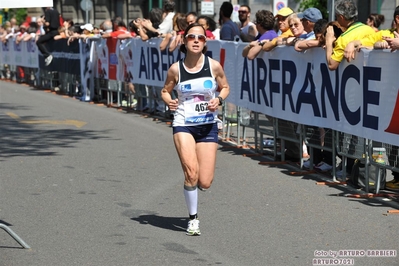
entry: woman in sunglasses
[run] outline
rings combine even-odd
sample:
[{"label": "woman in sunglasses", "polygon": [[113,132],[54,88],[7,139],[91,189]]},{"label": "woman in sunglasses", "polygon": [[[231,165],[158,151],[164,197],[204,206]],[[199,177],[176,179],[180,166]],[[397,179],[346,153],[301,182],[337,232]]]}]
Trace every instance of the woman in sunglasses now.
[{"label": "woman in sunglasses", "polygon": [[[173,123],[173,139],[181,163],[185,178],[184,185],[184,194],[189,214],[189,219],[187,231],[187,235],[200,235],[198,216],[197,212],[198,200],[198,189],[205,190],[210,187],[214,177],[218,139],[218,108],[229,94],[229,85],[222,67],[219,62],[204,55],[207,49],[205,29],[199,23],[193,23],[186,28],[183,35],[183,42],[180,47],[180,51],[185,54],[185,58],[175,63],[169,68],[162,94],[162,98],[171,111],[175,111]],[[173,99],[171,94],[174,89],[178,93],[177,99]],[[219,92],[218,97],[215,92]]]}]

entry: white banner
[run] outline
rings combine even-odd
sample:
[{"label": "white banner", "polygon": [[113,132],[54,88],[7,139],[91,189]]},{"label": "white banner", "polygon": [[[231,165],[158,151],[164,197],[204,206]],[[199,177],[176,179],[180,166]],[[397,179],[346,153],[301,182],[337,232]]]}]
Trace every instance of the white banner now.
[{"label": "white banner", "polygon": [[0,0],[0,8],[21,8],[40,7],[53,7],[53,0],[34,0],[36,1],[28,0]]},{"label": "white banner", "polygon": [[[337,71],[329,71],[325,61],[325,51],[320,48],[310,49],[304,53],[298,53],[291,47],[278,47],[270,52],[262,52],[253,61],[241,56],[244,44],[213,40],[207,42],[208,50],[207,55],[219,61],[224,68],[230,87],[230,93],[227,102],[261,113],[307,125],[319,126],[399,146],[399,82],[396,77],[399,66],[399,53],[379,50],[367,50],[359,52],[356,59],[353,63],[342,62]],[[170,66],[184,55],[177,50],[172,52],[159,50],[160,39],[154,39],[144,42],[139,39],[133,39],[119,45],[113,40],[101,40],[94,43],[95,49],[91,50],[90,62],[96,70],[93,75],[105,79],[114,79],[152,86],[162,87]],[[23,44],[19,46],[10,42],[1,44],[0,55],[3,64],[23,65],[26,60],[29,49],[34,50],[32,44],[26,44],[26,52]],[[81,55],[81,60],[88,60],[87,56]],[[82,53],[87,53],[89,49],[82,49]],[[90,73],[88,65],[84,64],[89,72],[84,73]],[[86,77],[85,87],[89,83]]]}]

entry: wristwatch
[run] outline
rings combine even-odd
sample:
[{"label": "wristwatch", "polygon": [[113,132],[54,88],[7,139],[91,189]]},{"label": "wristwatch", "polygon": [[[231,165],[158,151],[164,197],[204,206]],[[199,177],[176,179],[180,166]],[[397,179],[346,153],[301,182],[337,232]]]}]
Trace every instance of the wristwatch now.
[{"label": "wristwatch", "polygon": [[223,99],[221,96],[216,97],[219,99],[219,106],[221,106],[222,105],[224,100]]},{"label": "wristwatch", "polygon": [[259,43],[259,46],[263,46],[265,42],[259,41],[258,45]]}]

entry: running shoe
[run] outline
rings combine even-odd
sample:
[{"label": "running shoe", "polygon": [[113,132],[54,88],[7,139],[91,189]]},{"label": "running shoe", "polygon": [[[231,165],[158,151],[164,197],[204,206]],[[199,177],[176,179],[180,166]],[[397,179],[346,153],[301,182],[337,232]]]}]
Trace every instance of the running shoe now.
[{"label": "running shoe", "polygon": [[46,66],[50,65],[53,59],[53,57],[54,56],[50,55],[45,59],[45,64]]},{"label": "running shoe", "polygon": [[193,219],[188,221],[187,233],[186,234],[190,236],[200,236],[201,234],[199,227],[199,220],[197,219]]}]

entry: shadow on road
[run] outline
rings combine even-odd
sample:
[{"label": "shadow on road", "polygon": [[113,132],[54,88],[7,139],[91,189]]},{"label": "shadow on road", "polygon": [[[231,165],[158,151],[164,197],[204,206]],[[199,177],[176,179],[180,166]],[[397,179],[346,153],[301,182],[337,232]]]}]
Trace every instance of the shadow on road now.
[{"label": "shadow on road", "polygon": [[152,215],[140,215],[139,217],[135,218],[131,218],[131,220],[139,222],[141,224],[150,225],[164,229],[176,231],[184,231],[186,230],[187,222],[187,217],[166,217],[150,214]]}]

